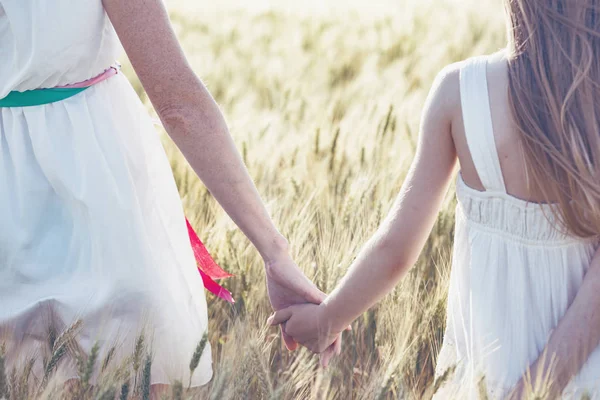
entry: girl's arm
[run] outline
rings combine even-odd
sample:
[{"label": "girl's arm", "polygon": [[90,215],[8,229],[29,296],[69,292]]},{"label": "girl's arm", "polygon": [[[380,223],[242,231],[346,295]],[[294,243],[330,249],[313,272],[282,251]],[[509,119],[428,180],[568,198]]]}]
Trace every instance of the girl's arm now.
[{"label": "girl's arm", "polygon": [[[190,67],[175,35],[162,0],[103,0],[104,7],[140,80],[168,133],[215,198],[258,250],[265,261],[269,296],[273,308],[280,309],[295,304],[307,302],[319,303],[326,297],[305,276],[289,256],[287,241],[278,231],[270,218],[234,144],[220,110],[208,91]],[[291,350],[296,346],[292,339],[284,335],[285,342]]]},{"label": "girl's arm", "polygon": [[548,395],[543,398],[558,398],[571,380],[580,370],[590,355],[600,345],[600,249],[594,257],[582,284],[573,302],[551,335],[542,355],[530,368],[527,378],[523,378],[518,384],[511,398],[516,399],[524,398],[525,393],[546,388]]},{"label": "girl's arm", "polygon": [[452,137],[452,122],[460,112],[459,72],[455,67],[446,70],[438,76],[427,101],[421,125],[419,143],[416,156],[396,202],[383,224],[363,248],[347,274],[318,310],[308,306],[293,307],[276,313],[271,319],[272,324],[285,323],[285,331],[299,342],[315,352],[321,352],[340,331],[394,288],[400,279],[416,261],[430,233],[448,188],[457,158]]}]

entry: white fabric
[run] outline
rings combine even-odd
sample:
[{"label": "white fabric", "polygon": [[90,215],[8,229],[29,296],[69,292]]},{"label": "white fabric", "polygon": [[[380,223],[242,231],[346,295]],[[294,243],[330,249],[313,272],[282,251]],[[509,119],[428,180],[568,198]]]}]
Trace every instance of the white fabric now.
[{"label": "white fabric", "polygon": [[467,110],[474,104],[478,104],[479,110],[465,113],[463,118],[465,131],[470,132],[466,137],[473,161],[483,185],[487,190],[506,192],[505,186],[498,155],[496,150],[489,101],[486,72],[487,59],[484,57],[472,59],[473,65],[469,68],[462,68],[460,74],[461,102],[463,110]]},{"label": "white fabric", "polygon": [[[84,323],[79,345],[87,352],[97,339],[103,345],[100,357],[116,341],[122,342],[117,354],[131,354],[137,334],[144,328],[154,354],[152,383],[168,383],[173,379],[182,379],[187,385],[189,363],[196,346],[208,328],[207,309],[203,284],[196,268],[178,192],[159,136],[138,97],[123,75],[117,75],[67,100],[43,106],[19,108],[0,108],[0,330],[13,353],[8,362],[16,362],[32,351],[43,352],[49,322],[61,329],[80,317]],[[73,83],[90,78],[109,67],[120,52],[118,41],[99,0],[0,0],[0,98],[12,90],[23,90]],[[192,379],[193,386],[205,384],[212,375],[210,351],[208,346]]]},{"label": "white fabric", "polygon": [[[463,115],[467,140],[478,173],[487,191],[481,192],[468,187],[459,175],[457,186],[456,231],[447,310],[447,328],[436,371],[438,378],[451,366],[457,368],[434,398],[478,398],[478,382],[483,375],[491,398],[502,398],[517,382],[527,369],[541,354],[551,333],[567,310],[582,283],[596,245],[596,241],[587,241],[561,233],[552,223],[548,206],[529,203],[508,195],[505,190],[493,136],[486,75],[487,58],[477,58],[466,62],[460,74]],[[600,351],[596,348],[584,367],[565,392],[565,397],[579,399],[587,389],[593,398],[600,398]]]}]

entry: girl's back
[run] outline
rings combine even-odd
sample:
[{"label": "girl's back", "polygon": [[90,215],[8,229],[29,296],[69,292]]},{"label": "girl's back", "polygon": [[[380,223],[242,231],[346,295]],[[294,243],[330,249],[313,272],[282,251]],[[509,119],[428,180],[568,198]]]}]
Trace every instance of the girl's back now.
[{"label": "girl's back", "polygon": [[[507,191],[512,196],[533,202],[543,202],[542,196],[538,193],[532,193],[528,189],[525,171],[526,165],[519,134],[514,124],[509,102],[508,62],[505,50],[487,57],[487,85],[489,96],[489,107],[491,111],[491,118],[494,141]],[[466,184],[472,188],[481,191],[485,190],[477,173],[466,139],[463,117],[462,112],[457,112],[457,123],[453,124],[453,130],[452,134],[461,168],[461,174]],[[456,75],[456,90],[459,91],[459,79],[457,70]],[[457,92],[457,97],[461,96]]]},{"label": "girl's back", "polygon": [[[596,241],[577,237],[560,228],[549,204],[540,204],[544,196],[528,189],[525,156],[509,102],[508,62],[503,52],[492,56],[474,58],[456,66],[452,73],[460,106],[452,124],[452,134],[461,168],[457,184],[456,234],[449,296],[447,329],[443,348],[438,361],[438,375],[456,366],[451,382],[439,395],[444,396],[484,377],[492,395],[507,395],[526,370],[541,354],[551,333],[567,310],[580,288],[594,252]],[[594,389],[600,377],[600,352],[595,351],[571,387],[578,390]]]}]

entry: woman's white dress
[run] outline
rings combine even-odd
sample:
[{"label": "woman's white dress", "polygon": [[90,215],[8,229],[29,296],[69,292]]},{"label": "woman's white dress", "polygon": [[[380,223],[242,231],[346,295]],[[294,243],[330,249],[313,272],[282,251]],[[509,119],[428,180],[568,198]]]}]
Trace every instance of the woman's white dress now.
[{"label": "woman's white dress", "polygon": [[[459,176],[457,186],[456,230],[447,311],[447,326],[443,346],[438,359],[436,375],[441,376],[448,368],[457,367],[435,398],[477,398],[479,380],[483,375],[491,398],[500,398],[508,392],[543,351],[551,333],[567,310],[580,288],[594,252],[597,242],[569,236],[558,231],[547,217],[551,218],[549,206],[529,203],[507,194],[494,141],[486,75],[487,57],[479,57],[466,61],[460,72],[461,101],[466,137],[473,161],[486,191],[482,192],[469,188]],[[564,393],[578,399],[587,389],[594,398],[600,398],[600,351],[596,348],[584,367]]]},{"label": "woman's white dress", "polygon": [[[203,284],[197,270],[187,231],[181,203],[168,161],[152,122],[126,78],[119,74],[69,99],[48,105],[19,108],[0,108],[0,332],[9,350],[9,363],[18,363],[31,354],[44,355],[49,325],[53,324],[59,331],[79,318],[84,321],[78,344],[87,352],[97,340],[101,346],[100,358],[116,342],[121,343],[116,353],[128,355],[132,352],[137,335],[143,328],[154,353],[152,383],[168,383],[173,379],[183,379],[187,385],[189,363],[196,346],[207,329],[207,309]],[[0,0],[0,99],[12,91],[48,88],[83,81],[98,75],[114,63],[121,52],[120,44],[100,0]],[[205,384],[212,375],[210,349],[208,345],[192,378],[193,386]]]}]

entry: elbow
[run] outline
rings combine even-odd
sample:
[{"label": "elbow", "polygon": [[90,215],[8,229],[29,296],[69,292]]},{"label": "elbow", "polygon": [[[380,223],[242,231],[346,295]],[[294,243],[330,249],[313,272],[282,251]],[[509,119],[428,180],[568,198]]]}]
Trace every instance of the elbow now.
[{"label": "elbow", "polygon": [[395,275],[398,274],[402,274],[417,262],[416,257],[411,254],[411,252],[406,250],[406,246],[404,246],[402,242],[385,235],[378,239],[375,245],[376,251],[387,264],[389,264],[391,273]]},{"label": "elbow", "polygon": [[195,99],[185,102],[180,101],[168,103],[155,108],[168,134],[174,139],[191,139],[204,138],[210,136],[228,134],[228,130],[223,118],[218,108],[214,105],[198,99]]},{"label": "elbow", "polygon": [[600,248],[598,248],[590,261],[590,264],[588,269],[586,273],[586,279],[593,279],[595,280],[600,279]]},{"label": "elbow", "polygon": [[197,133],[198,126],[195,126],[193,113],[187,106],[173,105],[168,105],[156,109],[163,126],[167,133],[178,145],[184,141],[187,143],[194,140]]},{"label": "elbow", "polygon": [[169,127],[183,133],[189,133],[201,125],[209,127],[212,125],[217,125],[221,116],[220,111],[210,94],[198,79],[194,75],[192,78],[174,82],[169,88],[159,87],[148,90],[149,97],[153,104],[158,115],[169,132]]},{"label": "elbow", "polygon": [[188,120],[189,111],[187,110],[185,106],[178,104],[168,103],[156,106],[156,111],[165,128],[169,131],[169,128],[184,128],[189,125]]},{"label": "elbow", "polygon": [[585,280],[588,284],[593,285],[595,289],[600,291],[600,260],[598,256],[594,256],[594,258],[591,263],[585,275]]}]

